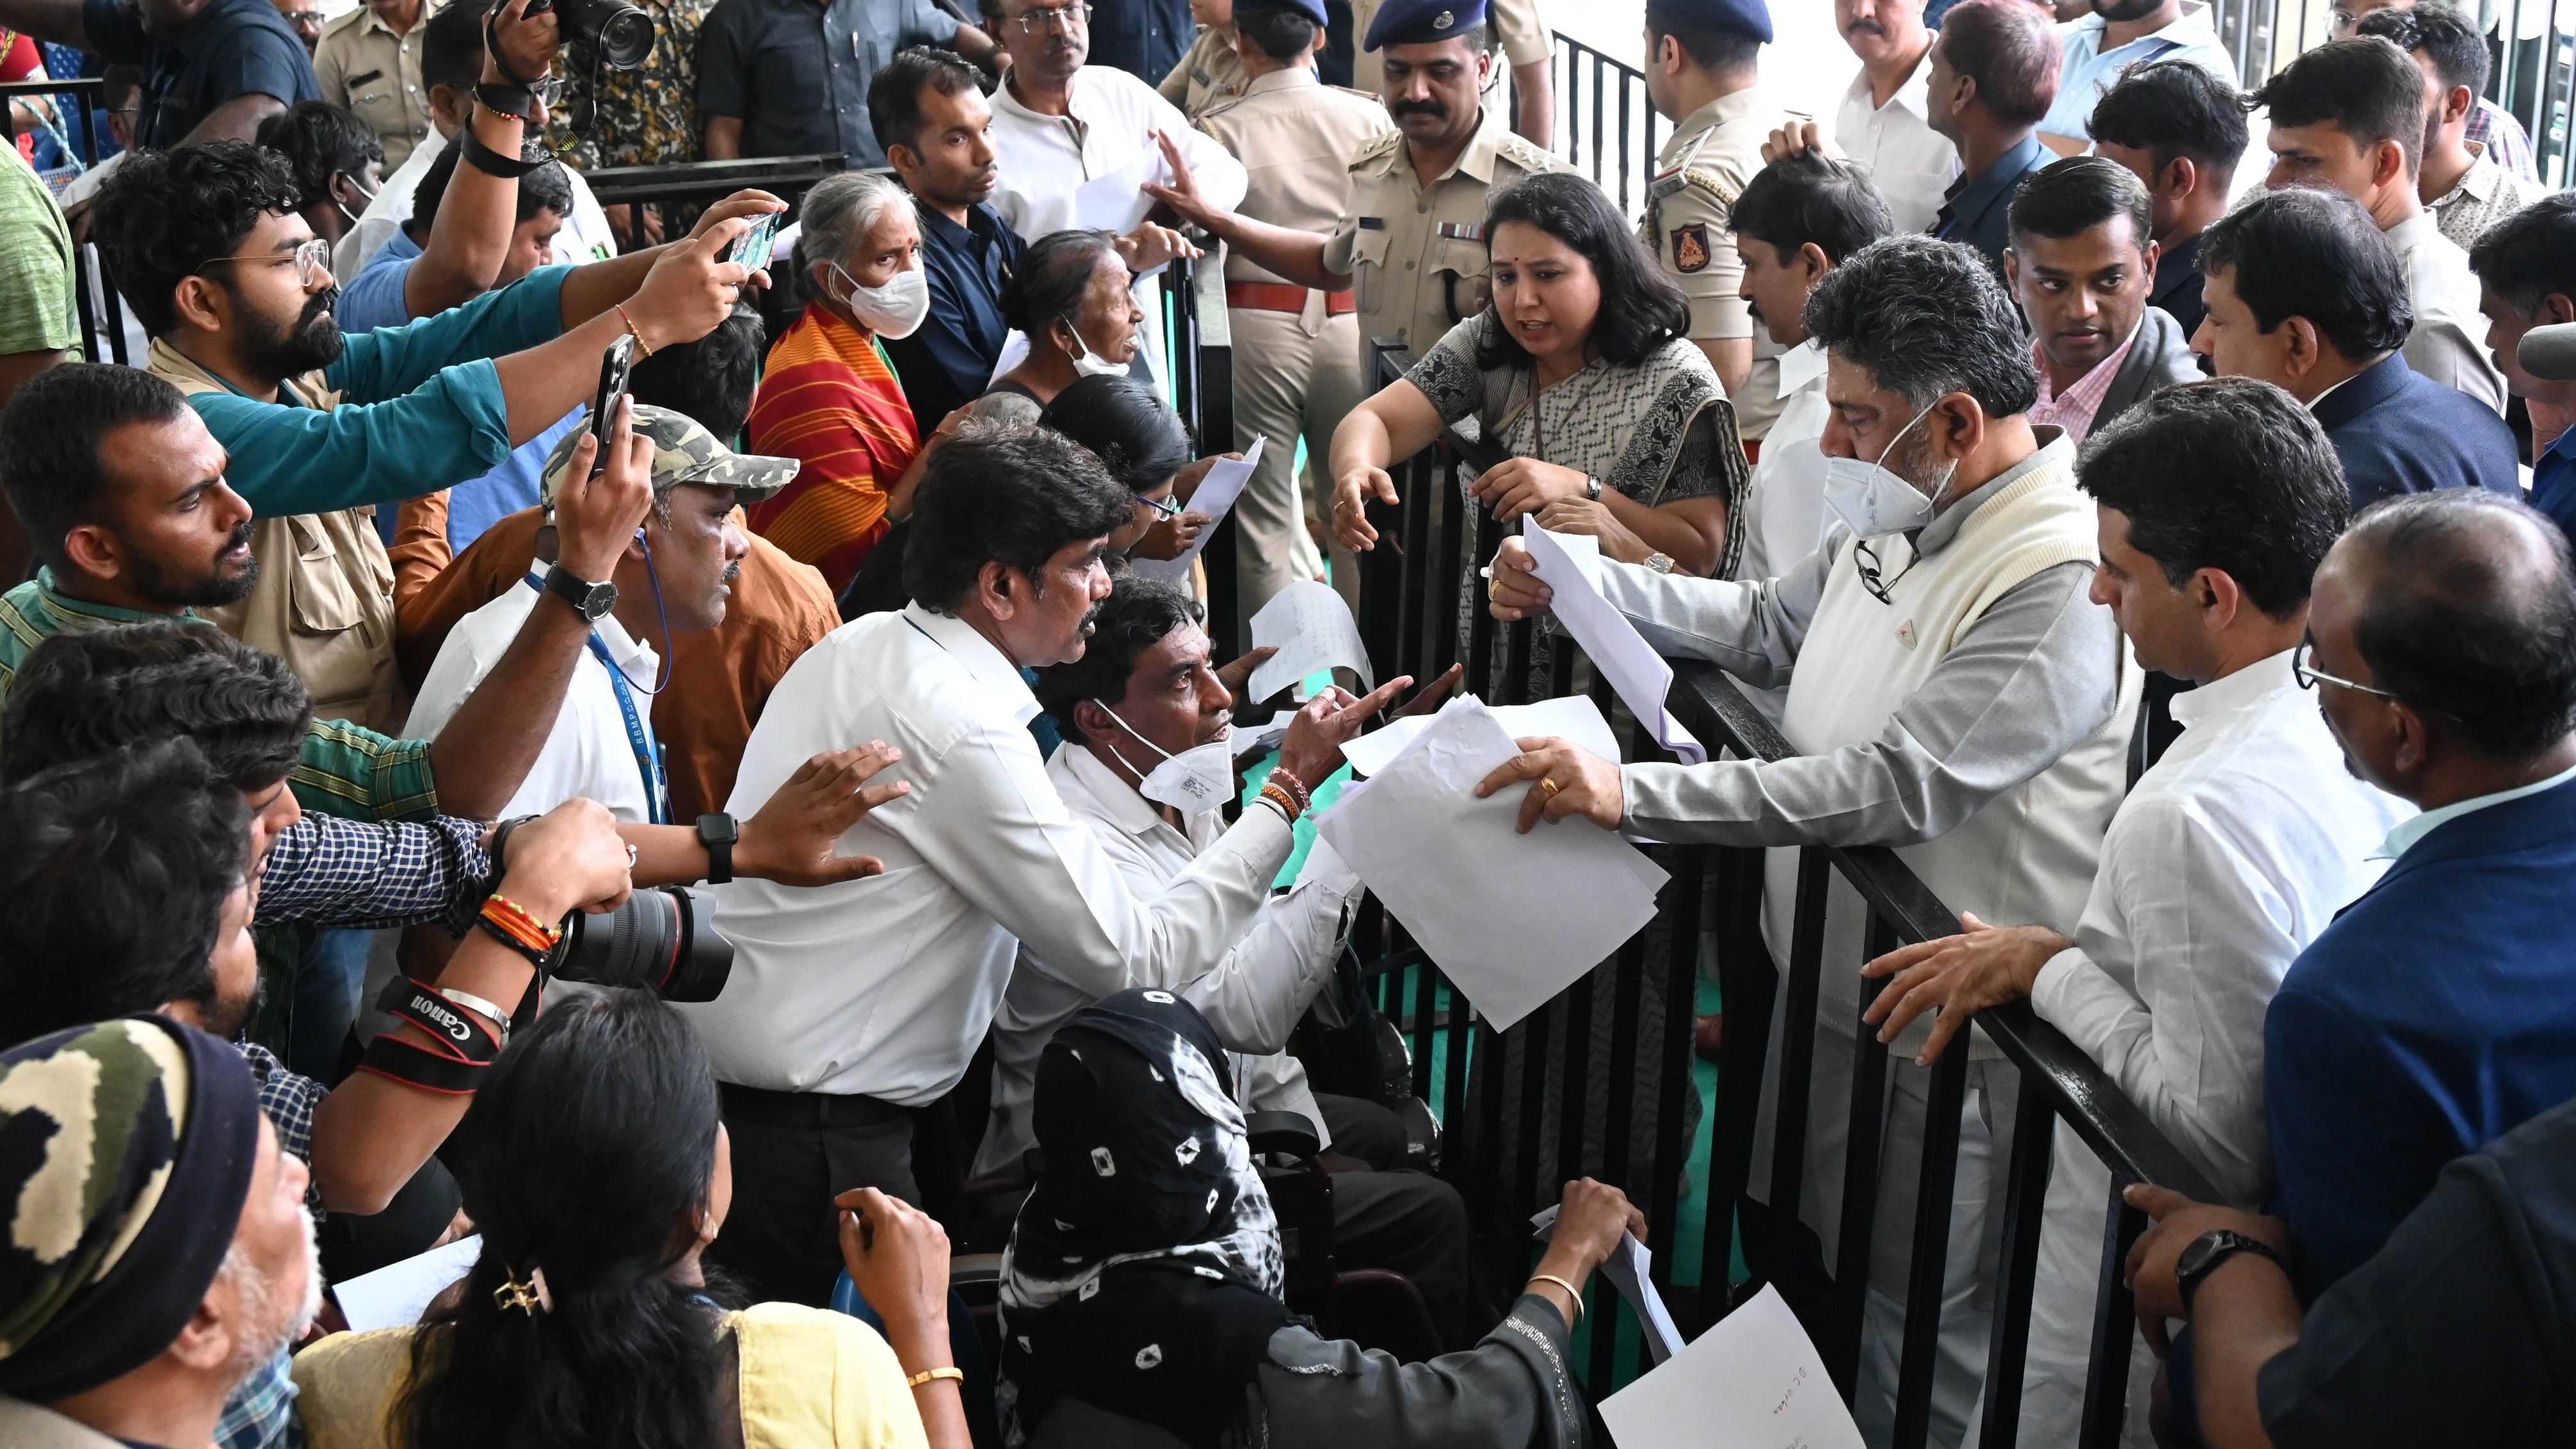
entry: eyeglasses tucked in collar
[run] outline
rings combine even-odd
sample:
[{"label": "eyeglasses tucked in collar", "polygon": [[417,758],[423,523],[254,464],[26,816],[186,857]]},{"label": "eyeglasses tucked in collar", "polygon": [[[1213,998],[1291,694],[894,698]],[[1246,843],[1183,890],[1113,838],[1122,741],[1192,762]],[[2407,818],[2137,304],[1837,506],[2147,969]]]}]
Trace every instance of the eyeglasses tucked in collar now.
[{"label": "eyeglasses tucked in collar", "polygon": [[1920,554],[1910,557],[1894,578],[1882,578],[1883,567],[1872,540],[1862,540],[1855,544],[1854,560],[1864,591],[1883,605],[1893,607],[1892,590],[1920,560]]},{"label": "eyeglasses tucked in collar", "polygon": [[326,275],[332,248],[330,241],[317,237],[303,242],[290,253],[268,256],[231,255],[209,259],[199,264],[197,270],[224,262],[277,266],[292,263],[295,267],[299,286],[311,288],[317,275]]}]

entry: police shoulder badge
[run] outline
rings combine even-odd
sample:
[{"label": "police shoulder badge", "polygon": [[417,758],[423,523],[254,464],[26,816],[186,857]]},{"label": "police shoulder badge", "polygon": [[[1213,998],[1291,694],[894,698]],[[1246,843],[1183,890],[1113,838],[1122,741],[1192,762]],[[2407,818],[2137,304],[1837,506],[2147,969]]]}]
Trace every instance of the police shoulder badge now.
[{"label": "police shoulder badge", "polygon": [[1687,274],[1701,271],[1709,264],[1711,257],[1705,222],[1675,227],[1670,234],[1674,266],[1678,272]]}]

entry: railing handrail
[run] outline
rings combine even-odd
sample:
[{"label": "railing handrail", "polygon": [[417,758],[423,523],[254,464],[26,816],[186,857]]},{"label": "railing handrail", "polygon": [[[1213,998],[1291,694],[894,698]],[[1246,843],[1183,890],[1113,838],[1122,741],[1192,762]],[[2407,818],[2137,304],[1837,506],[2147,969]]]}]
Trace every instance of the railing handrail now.
[{"label": "railing handrail", "polygon": [[787,156],[686,162],[603,168],[583,172],[583,179],[603,206],[642,202],[714,200],[746,187],[767,187],[767,183],[782,183],[798,191],[829,175],[848,169],[845,156],[837,152]]},{"label": "railing handrail", "polygon": [[[2224,1197],[2090,1056],[2021,1001],[1980,1012],[1971,1020],[2015,1065],[2038,1080],[2054,1109],[2117,1175],[2171,1189],[2202,1202],[2224,1201]],[[1824,849],[1837,870],[1907,944],[1936,939],[1962,931],[1960,920],[1888,846],[1829,846]],[[1686,725],[1706,729],[1748,758],[1774,762],[1797,753],[1717,665],[1678,658],[1669,706]]]}]

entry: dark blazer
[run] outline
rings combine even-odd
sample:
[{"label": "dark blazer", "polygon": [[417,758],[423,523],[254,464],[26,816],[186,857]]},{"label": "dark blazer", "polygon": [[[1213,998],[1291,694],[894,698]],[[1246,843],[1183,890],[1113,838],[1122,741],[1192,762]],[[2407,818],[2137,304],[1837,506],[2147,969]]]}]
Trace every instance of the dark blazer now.
[{"label": "dark blazer", "polygon": [[2318,400],[2312,409],[2342,461],[2355,512],[2391,495],[2454,487],[2481,487],[2519,497],[2519,448],[2504,420],[2482,402],[2413,371],[2399,353],[2395,352]]},{"label": "dark blazer", "polygon": [[2293,961],[2265,1017],[2264,1101],[2275,1164],[2274,1210],[2287,1221],[2301,1248],[2304,1287],[2319,1289],[2369,1258],[2430,1189],[2443,1166],[2576,1095],[2576,847],[2576,780],[2447,820],[2425,834]]},{"label": "dark blazer", "polygon": [[2093,417],[2090,431],[2098,433],[2122,413],[2166,386],[2203,380],[2195,355],[2188,348],[2189,335],[2177,321],[2152,305],[2144,310],[2138,336]]}]

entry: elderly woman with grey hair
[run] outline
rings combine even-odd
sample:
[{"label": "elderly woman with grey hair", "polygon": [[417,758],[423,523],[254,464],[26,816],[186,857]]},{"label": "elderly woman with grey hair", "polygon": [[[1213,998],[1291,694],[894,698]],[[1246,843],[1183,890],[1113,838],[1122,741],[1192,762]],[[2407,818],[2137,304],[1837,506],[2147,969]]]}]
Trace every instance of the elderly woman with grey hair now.
[{"label": "elderly woman with grey hair", "polygon": [[927,449],[880,339],[906,337],[922,324],[930,304],[914,207],[901,187],[880,175],[847,171],[824,178],[804,198],[793,267],[810,301],[772,346],[747,425],[753,450],[803,461],[795,482],[749,510],[750,526],[790,555],[820,570],[837,595],[893,527],[908,515]]}]

